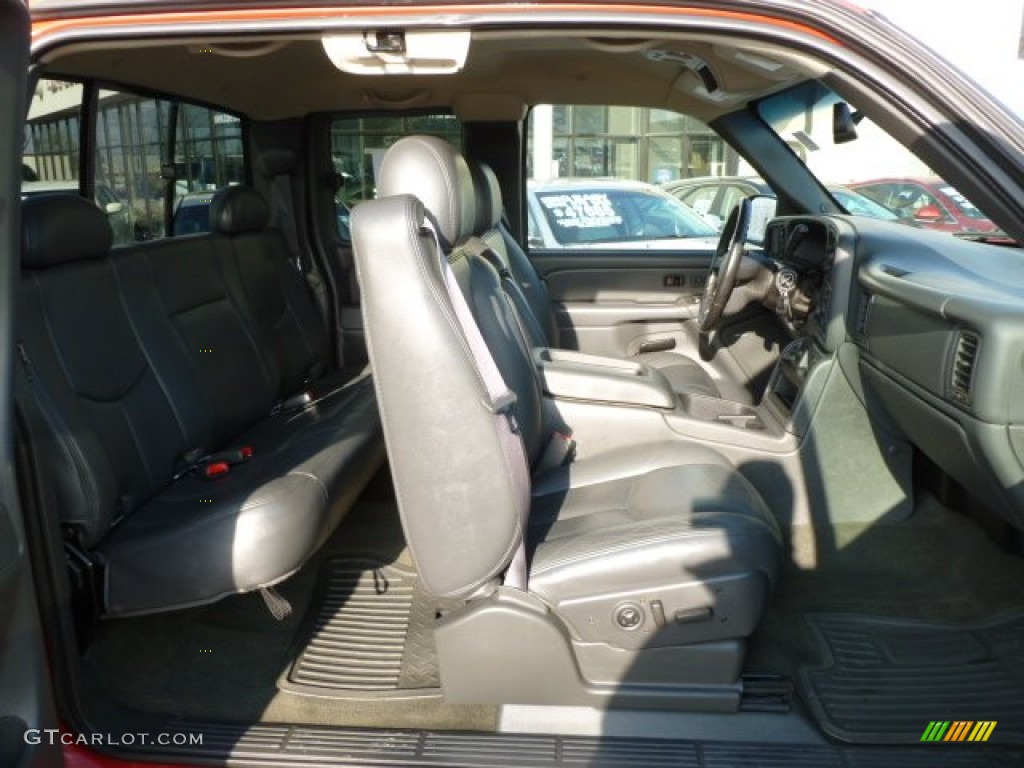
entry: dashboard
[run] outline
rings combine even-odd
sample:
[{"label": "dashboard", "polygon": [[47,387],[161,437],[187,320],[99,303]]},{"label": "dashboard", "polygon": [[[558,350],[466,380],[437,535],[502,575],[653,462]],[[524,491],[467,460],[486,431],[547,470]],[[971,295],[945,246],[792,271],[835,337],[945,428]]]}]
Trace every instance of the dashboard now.
[{"label": "dashboard", "polygon": [[[766,301],[793,332],[815,348],[817,361],[842,352],[856,360],[854,386],[873,419],[893,427],[977,497],[984,499],[1013,524],[1024,531],[1024,250],[962,240],[943,233],[914,229],[901,224],[844,216],[774,218],[765,231],[764,252],[775,268],[775,290]],[[784,302],[778,288],[792,285]]]},{"label": "dashboard", "polygon": [[768,302],[782,322],[798,335],[811,335],[824,348],[831,351],[843,340],[844,305],[832,302],[837,282],[848,291],[852,262],[838,252],[841,224],[828,218],[791,217],[772,220],[765,231],[764,254],[778,266],[774,288],[769,294]]}]

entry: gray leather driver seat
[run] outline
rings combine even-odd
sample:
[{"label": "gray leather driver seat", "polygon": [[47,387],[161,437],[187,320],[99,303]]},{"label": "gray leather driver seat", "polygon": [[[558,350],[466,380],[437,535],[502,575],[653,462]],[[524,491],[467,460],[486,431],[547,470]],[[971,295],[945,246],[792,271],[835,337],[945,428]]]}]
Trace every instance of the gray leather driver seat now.
[{"label": "gray leather driver seat", "polygon": [[[550,468],[538,460],[559,424],[546,407],[529,346],[497,272],[489,262],[460,248],[474,230],[473,184],[467,162],[443,139],[409,136],[396,143],[381,162],[378,199],[355,207],[352,220],[354,249],[363,298],[364,326],[403,527],[425,590],[465,602],[439,619],[434,630],[446,699],[467,702],[587,704],[730,710],[738,708],[744,640],[753,631],[777,572],[781,548],[777,525],[756,491],[716,450],[670,440],[614,452],[582,445],[581,460]],[[532,469],[526,510],[496,413],[510,417]],[[493,361],[516,400],[497,407],[481,374],[480,355]],[[515,588],[509,586],[508,571],[523,543],[529,556],[528,579]],[[469,327],[459,321],[459,304],[470,309]]]},{"label": "gray leather driver seat", "polygon": [[[476,217],[475,232],[494,252],[517,284],[525,301],[517,308],[525,320],[524,325],[533,337],[531,341],[535,346],[556,347],[560,345],[559,332],[551,300],[545,281],[503,222],[503,204],[499,182],[493,170],[484,163],[475,162],[471,165],[476,198]],[[630,358],[656,369],[668,380],[675,392],[696,394],[719,398],[723,395],[708,371],[698,362],[680,353],[672,351],[657,351],[638,354]]]}]

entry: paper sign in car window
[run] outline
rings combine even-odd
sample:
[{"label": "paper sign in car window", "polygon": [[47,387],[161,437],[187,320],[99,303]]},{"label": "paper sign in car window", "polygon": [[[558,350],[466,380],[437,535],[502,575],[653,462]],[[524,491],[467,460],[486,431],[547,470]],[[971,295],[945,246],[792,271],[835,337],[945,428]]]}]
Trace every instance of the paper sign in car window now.
[{"label": "paper sign in car window", "polygon": [[610,198],[604,193],[569,193],[565,194],[542,196],[542,201],[559,227],[570,229],[575,228],[595,228],[620,225],[624,220],[617,214]]}]

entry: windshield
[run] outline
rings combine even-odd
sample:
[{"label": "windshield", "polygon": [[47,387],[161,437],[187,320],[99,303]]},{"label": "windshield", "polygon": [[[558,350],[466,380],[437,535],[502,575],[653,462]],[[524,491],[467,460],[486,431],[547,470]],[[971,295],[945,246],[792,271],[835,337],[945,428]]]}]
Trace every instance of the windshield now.
[{"label": "windshield", "polygon": [[689,207],[674,198],[653,189],[605,189],[596,187],[534,191],[540,209],[555,239],[562,245],[587,243],[629,242],[715,236],[716,230]]},{"label": "windshield", "polygon": [[852,190],[840,187],[831,187],[829,191],[835,200],[850,214],[885,220],[899,220],[899,215],[893,210],[880,203],[876,202],[870,198]]},{"label": "windshield", "polygon": [[997,226],[967,199],[903,146],[821,83],[812,81],[764,99],[758,105],[760,115],[829,190],[838,203],[851,214],[898,221],[910,226],[957,234],[995,232]]},{"label": "windshield", "polygon": [[964,196],[951,186],[942,186],[939,191],[948,198],[964,216],[974,219],[986,219],[985,215]]}]

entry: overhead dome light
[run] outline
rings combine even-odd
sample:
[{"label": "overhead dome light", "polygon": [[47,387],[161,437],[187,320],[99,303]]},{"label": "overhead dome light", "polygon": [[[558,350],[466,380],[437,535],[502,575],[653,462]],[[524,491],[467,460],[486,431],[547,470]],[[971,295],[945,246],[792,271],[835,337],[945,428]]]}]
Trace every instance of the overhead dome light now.
[{"label": "overhead dome light", "polygon": [[361,75],[396,75],[449,74],[458,72],[463,68],[468,52],[471,34],[468,30],[373,30],[362,32],[324,35],[321,42],[332,63],[341,71]]}]

